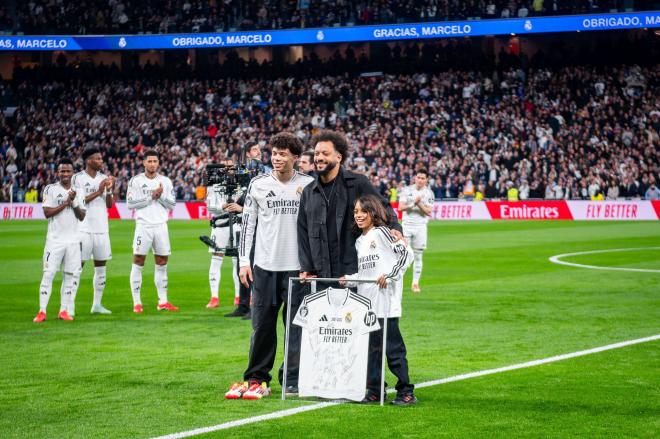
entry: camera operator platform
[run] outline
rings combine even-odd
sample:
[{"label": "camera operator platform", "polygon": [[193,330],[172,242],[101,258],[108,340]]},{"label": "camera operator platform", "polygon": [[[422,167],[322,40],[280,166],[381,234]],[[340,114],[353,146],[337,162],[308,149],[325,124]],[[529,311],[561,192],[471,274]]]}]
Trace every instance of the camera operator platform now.
[{"label": "camera operator platform", "polygon": [[200,236],[201,240],[209,247],[209,251],[212,255],[209,273],[209,282],[211,293],[211,299],[206,308],[217,308],[219,304],[219,288],[221,276],[221,267],[224,256],[232,257],[233,266],[234,294],[234,303],[237,307],[234,311],[225,315],[225,317],[237,317],[250,318],[250,290],[242,285],[238,278],[238,248],[240,233],[241,214],[243,210],[242,202],[246,188],[256,171],[241,165],[234,165],[231,160],[225,160],[218,164],[208,164],[205,170],[205,184],[207,188],[206,204],[210,216],[212,229],[210,238],[206,236]]},{"label": "camera operator platform", "polygon": [[[239,216],[242,208],[235,203],[227,194],[223,193],[221,185],[207,186],[207,191],[206,202],[209,215],[217,219],[212,224],[210,239],[214,247],[209,246],[209,252],[212,253],[209,274],[209,282],[211,294],[211,298],[206,307],[210,309],[219,307],[219,288],[221,277],[221,270],[223,259],[228,248],[230,249],[238,243],[238,236],[239,226],[233,227],[229,227],[229,222],[235,223],[240,220]],[[234,291],[234,301],[237,305],[239,294],[240,282],[238,278],[238,257],[227,254],[232,257],[233,269]],[[228,223],[226,227],[220,225],[224,223]],[[234,238],[231,241],[230,243],[230,236]],[[233,212],[228,209],[232,208]]]}]

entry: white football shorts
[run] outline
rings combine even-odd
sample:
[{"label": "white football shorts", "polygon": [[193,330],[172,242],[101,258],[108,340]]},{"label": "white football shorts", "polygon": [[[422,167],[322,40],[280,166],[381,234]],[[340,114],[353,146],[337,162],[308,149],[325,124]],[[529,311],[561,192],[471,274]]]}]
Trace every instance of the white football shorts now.
[{"label": "white football shorts", "polygon": [[403,225],[403,233],[405,238],[413,249],[414,250],[422,250],[426,249],[427,245],[427,225],[417,225],[419,226]]},{"label": "white football shorts", "polygon": [[[229,245],[229,227],[222,227],[220,228],[212,228],[210,238],[218,247],[225,248]],[[234,241],[233,243],[234,247],[238,247],[239,243],[238,239],[239,235],[240,225],[234,225]],[[216,251],[209,247],[209,253],[216,253]]]},{"label": "white football shorts", "polygon": [[81,269],[81,243],[64,243],[51,240],[47,240],[44,250],[43,259],[43,267],[44,271],[50,271],[57,272],[62,268],[64,272],[73,273]]},{"label": "white football shorts", "polygon": [[151,226],[153,225],[136,224],[133,245],[133,254],[138,255],[147,255],[151,248],[153,251],[154,255],[163,256],[168,256],[171,254],[171,250],[167,223],[157,225]]},{"label": "white football shorts", "polygon": [[112,255],[110,241],[108,233],[93,233],[81,232],[80,237],[82,253],[82,260],[85,261],[92,259],[96,261],[106,261],[112,259]]}]

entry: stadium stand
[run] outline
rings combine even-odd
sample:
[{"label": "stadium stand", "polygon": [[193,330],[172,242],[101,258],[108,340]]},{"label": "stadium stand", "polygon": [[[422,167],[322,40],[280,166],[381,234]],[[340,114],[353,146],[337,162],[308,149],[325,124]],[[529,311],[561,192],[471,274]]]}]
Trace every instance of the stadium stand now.
[{"label": "stadium stand", "polygon": [[[437,198],[471,198],[478,188],[489,198],[505,198],[508,181],[519,189],[521,197],[583,199],[602,193],[605,198],[642,198],[650,184],[660,180],[660,66],[651,60],[657,59],[658,44],[652,39],[621,42],[629,46],[601,47],[606,53],[617,53],[622,62],[609,67],[590,63],[585,53],[562,51],[564,66],[540,53],[530,60],[504,53],[496,60],[456,57],[457,70],[426,70],[427,64],[450,58],[462,48],[439,44],[418,52],[407,49],[379,61],[390,68],[380,76],[364,76],[341,71],[340,66],[351,66],[339,55],[325,63],[309,59],[282,69],[235,61],[225,69],[230,77],[208,79],[209,72],[194,72],[148,65],[141,70],[124,73],[115,67],[65,64],[36,69],[16,69],[13,82],[0,85],[0,97],[19,103],[13,117],[0,116],[0,158],[1,200],[8,200],[12,188],[14,201],[24,200],[26,192],[54,179],[52,163],[63,154],[76,158],[86,146],[95,145],[104,151],[109,171],[117,177],[122,198],[129,178],[138,171],[140,151],[151,146],[167,152],[163,157],[165,172],[174,181],[179,199],[193,200],[204,164],[237,153],[239,146],[250,139],[265,142],[272,133],[289,129],[306,141],[318,128],[332,128],[347,132],[353,147],[349,167],[370,174],[382,191],[409,182],[416,166],[426,165],[431,171],[431,185]],[[627,56],[649,60],[645,65],[623,64]],[[472,69],[470,63],[477,62],[482,68]]]},{"label": "stadium stand", "polygon": [[61,34],[172,33],[188,33],[242,30],[302,28],[471,19],[510,18],[545,15],[557,15],[636,10],[652,7],[651,2],[627,0],[525,0],[410,0],[406,2],[379,0],[353,2],[342,0],[272,0],[263,2],[231,0],[83,0],[77,2],[60,0],[30,0],[23,2],[14,1],[7,2],[15,7],[6,9],[4,16],[0,8],[0,29],[28,34],[55,35]]}]

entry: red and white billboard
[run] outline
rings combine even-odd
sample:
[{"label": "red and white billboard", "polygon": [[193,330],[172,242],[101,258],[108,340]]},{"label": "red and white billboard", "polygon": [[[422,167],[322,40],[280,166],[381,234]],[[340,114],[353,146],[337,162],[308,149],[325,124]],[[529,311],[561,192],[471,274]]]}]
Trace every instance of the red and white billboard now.
[{"label": "red and white billboard", "polygon": [[[548,201],[527,201],[509,202],[503,201],[457,202],[439,201],[434,204],[432,220],[578,220],[582,221],[619,220],[660,220],[660,201],[572,201],[550,200]],[[0,220],[45,219],[41,205],[28,203],[0,203]],[[179,202],[170,214],[170,219],[193,220],[208,220],[208,213],[204,202],[194,202]],[[110,219],[134,219],[134,211],[130,210],[124,202],[118,202],[107,211]]]},{"label": "red and white billboard", "polygon": [[567,201],[575,220],[657,220],[659,217],[657,211],[654,209],[653,202],[644,201]]},{"label": "red and white billboard", "polygon": [[44,213],[41,204],[31,203],[0,203],[0,209],[1,215],[0,220],[17,220],[21,219],[25,220],[38,219],[45,219]]},{"label": "red and white billboard", "polygon": [[431,219],[440,220],[488,220],[492,218],[484,202],[435,202]]},{"label": "red and white billboard", "polygon": [[506,202],[485,202],[492,220],[570,220],[574,218],[569,207],[565,201],[530,201]]}]

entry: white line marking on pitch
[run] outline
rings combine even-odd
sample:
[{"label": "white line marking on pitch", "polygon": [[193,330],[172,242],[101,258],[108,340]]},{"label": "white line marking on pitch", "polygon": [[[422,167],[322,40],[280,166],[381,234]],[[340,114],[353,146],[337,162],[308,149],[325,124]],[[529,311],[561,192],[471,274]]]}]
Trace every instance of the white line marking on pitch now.
[{"label": "white line marking on pitch", "polygon": [[617,267],[597,266],[573,263],[559,260],[562,258],[566,257],[601,253],[618,252],[630,251],[653,250],[660,249],[660,247],[645,247],[643,248],[633,248],[613,249],[589,251],[563,254],[553,256],[549,258],[550,262],[557,264],[581,268],[585,268],[598,270],[619,271],[644,272],[651,273],[660,273],[660,269],[649,269],[631,268]]},{"label": "white line marking on pitch", "polygon": [[[532,367],[573,358],[652,341],[660,340],[660,333],[648,337],[620,342],[590,349],[550,357],[493,369],[483,370],[417,384],[415,388],[421,388],[453,382],[514,370]],[[286,417],[309,411],[321,409],[345,403],[345,401],[329,401],[274,412],[258,416],[236,420],[212,426],[161,436],[154,439],[179,439],[208,433],[268,420]],[[395,389],[390,389],[387,393],[393,393]]]}]

